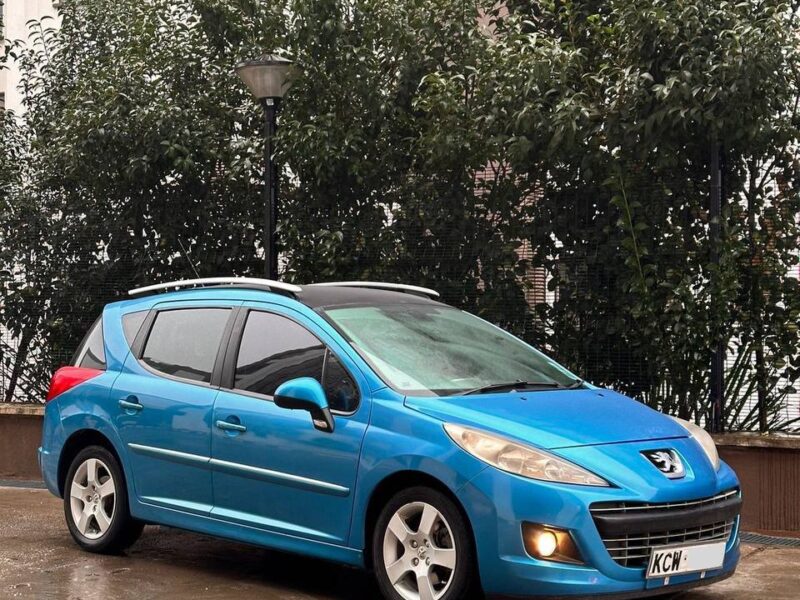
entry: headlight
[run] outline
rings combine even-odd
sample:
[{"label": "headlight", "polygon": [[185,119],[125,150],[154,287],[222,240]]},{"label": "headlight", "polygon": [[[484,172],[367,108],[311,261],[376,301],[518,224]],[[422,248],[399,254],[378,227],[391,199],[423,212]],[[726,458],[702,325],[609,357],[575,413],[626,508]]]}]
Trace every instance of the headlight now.
[{"label": "headlight", "polygon": [[510,473],[533,479],[554,482],[580,485],[609,487],[609,482],[580,467],[543,451],[527,447],[495,435],[452,424],[445,424],[444,428],[455,443],[467,452],[479,459],[497,468]]},{"label": "headlight", "polygon": [[675,417],[671,417],[686,430],[689,434],[703,449],[712,464],[715,471],[719,470],[720,464],[720,460],[718,451],[711,435],[702,428],[691,422]]}]

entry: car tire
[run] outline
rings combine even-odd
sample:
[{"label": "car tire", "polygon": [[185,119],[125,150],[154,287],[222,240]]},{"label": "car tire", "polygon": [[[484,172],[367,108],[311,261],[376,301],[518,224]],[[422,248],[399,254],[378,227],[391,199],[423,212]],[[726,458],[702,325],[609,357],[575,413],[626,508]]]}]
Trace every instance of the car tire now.
[{"label": "car tire", "polygon": [[461,511],[449,497],[434,489],[426,487],[414,487],[399,492],[385,505],[378,518],[372,535],[372,562],[380,591],[387,600],[459,600],[475,597],[477,590],[476,565],[474,545],[470,528]]},{"label": "car tire", "polygon": [[121,552],[133,544],[142,533],[144,523],[135,519],[130,515],[126,484],[122,470],[115,456],[102,446],[90,446],[79,452],[70,465],[64,487],[64,512],[69,531],[76,543],[85,550],[94,553],[113,554]]}]

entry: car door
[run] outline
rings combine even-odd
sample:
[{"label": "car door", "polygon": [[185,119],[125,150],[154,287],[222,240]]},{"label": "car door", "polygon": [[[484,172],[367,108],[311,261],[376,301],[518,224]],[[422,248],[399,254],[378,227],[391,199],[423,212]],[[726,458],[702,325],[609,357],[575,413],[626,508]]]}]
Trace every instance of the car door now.
[{"label": "car door", "polygon": [[213,380],[217,357],[230,332],[233,323],[234,307],[223,304],[171,303],[155,307],[147,317],[138,334],[120,375],[115,382],[112,393],[117,406],[116,425],[127,451],[134,488],[139,500],[146,503],[206,515],[212,508],[212,480],[209,468],[213,404],[219,387]]},{"label": "car door", "polygon": [[[363,398],[367,386],[360,372],[330,337],[310,320],[295,312],[275,306],[269,309],[243,307],[237,321],[226,358],[227,389],[221,389],[215,403],[212,439],[212,462],[215,506],[212,513],[220,518],[276,532],[338,544],[346,542],[349,529],[360,450],[366,428],[369,408]],[[331,433],[315,430],[308,412],[278,408],[271,399],[274,391],[282,382],[298,377],[313,377],[322,383],[335,417],[335,430]]]}]

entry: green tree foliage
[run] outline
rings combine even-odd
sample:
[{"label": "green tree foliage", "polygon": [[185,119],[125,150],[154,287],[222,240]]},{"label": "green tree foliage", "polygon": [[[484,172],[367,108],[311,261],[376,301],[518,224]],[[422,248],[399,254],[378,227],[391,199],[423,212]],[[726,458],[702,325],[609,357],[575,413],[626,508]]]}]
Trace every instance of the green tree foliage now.
[{"label": "green tree foliage", "polygon": [[15,361],[30,364],[29,352],[38,347],[48,355],[35,358],[48,366],[65,361],[102,305],[138,283],[179,278],[197,271],[201,276],[223,272],[247,272],[257,265],[259,210],[257,112],[230,67],[238,58],[236,43],[215,44],[218,34],[195,3],[163,1],[97,2],[62,2],[60,30],[53,29],[48,22],[32,24],[30,41],[12,45],[10,53],[22,69],[25,98],[26,155],[19,162],[25,183],[4,222],[5,255],[2,262],[14,276],[6,285],[4,324],[22,340]]},{"label": "green tree foliage", "polygon": [[288,260],[288,276],[300,282],[330,278],[388,278],[434,285],[452,302],[488,314],[507,325],[523,328],[527,313],[518,278],[519,258],[515,251],[523,240],[513,216],[519,213],[519,192],[500,171],[483,173],[494,153],[482,119],[489,96],[490,71],[482,71],[490,41],[476,26],[477,7],[458,0],[434,0],[390,3],[375,1],[331,2],[295,2],[288,41],[300,68],[281,123],[280,155],[295,179],[284,206],[291,218],[282,220]]},{"label": "green tree foliage", "polygon": [[[763,387],[797,379],[798,344],[797,331],[798,306],[797,280],[784,277],[797,264],[798,230],[798,41],[793,8],[782,2],[742,2],[618,1],[512,3],[509,16],[497,12],[498,58],[511,57],[497,72],[510,78],[501,85],[520,92],[502,125],[515,150],[512,172],[544,186],[543,199],[534,206],[536,261],[555,275],[550,285],[560,294],[554,306],[540,306],[545,331],[557,353],[592,379],[624,388],[660,407],[696,418],[708,415],[702,403],[707,398],[709,353],[719,338],[734,348],[754,343],[766,373]],[[724,189],[728,202],[723,213],[720,266],[712,264],[709,213],[709,161],[715,147],[724,153]],[[733,393],[729,418],[733,426],[752,425]],[[738,368],[752,371],[751,363],[743,360]],[[529,47],[538,36],[549,41]]]},{"label": "green tree foliage", "polygon": [[[657,406],[697,419],[707,415],[709,353],[720,338],[741,357],[728,385],[731,425],[753,426],[756,418],[738,400],[758,392],[768,410],[767,426],[780,426],[781,402],[798,376],[799,290],[785,272],[796,265],[798,241],[798,31],[790,5],[774,0],[755,3],[665,0],[468,3],[461,0],[137,0],[63,1],[61,30],[34,25],[31,41],[8,46],[25,73],[26,117],[22,123],[6,118],[0,186],[4,202],[0,261],[17,281],[6,281],[3,320],[19,340],[27,334],[48,365],[62,360],[102,304],[140,283],[193,275],[259,274],[262,213],[260,110],[231,70],[236,61],[267,51],[280,50],[298,63],[291,91],[283,103],[277,147],[283,175],[279,231],[283,246],[283,277],[299,282],[340,278],[394,279],[436,286],[446,299],[527,336],[597,383],[617,386]],[[725,195],[719,266],[712,264],[709,215],[709,158],[714,147],[723,151]],[[555,303],[526,300],[532,273],[548,276]]]}]

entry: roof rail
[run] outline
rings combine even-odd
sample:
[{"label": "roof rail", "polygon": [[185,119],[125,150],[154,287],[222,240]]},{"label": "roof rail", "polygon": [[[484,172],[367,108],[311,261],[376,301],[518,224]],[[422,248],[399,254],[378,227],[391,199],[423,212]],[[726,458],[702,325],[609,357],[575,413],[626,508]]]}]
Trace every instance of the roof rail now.
[{"label": "roof rail", "polygon": [[308,284],[314,286],[341,287],[357,287],[389,290],[404,291],[419,294],[433,298],[437,298],[441,295],[436,291],[432,289],[412,285],[382,282],[362,281],[346,281],[342,282],[329,282]]},{"label": "roof rail", "polygon": [[269,288],[270,290],[288,292],[294,294],[302,291],[299,286],[287,283],[266,279],[243,277],[214,277],[210,278],[205,278],[174,281],[137,288],[128,291],[128,295],[133,296],[162,290],[209,286],[214,286],[235,285],[245,287],[250,287],[258,289]]}]

